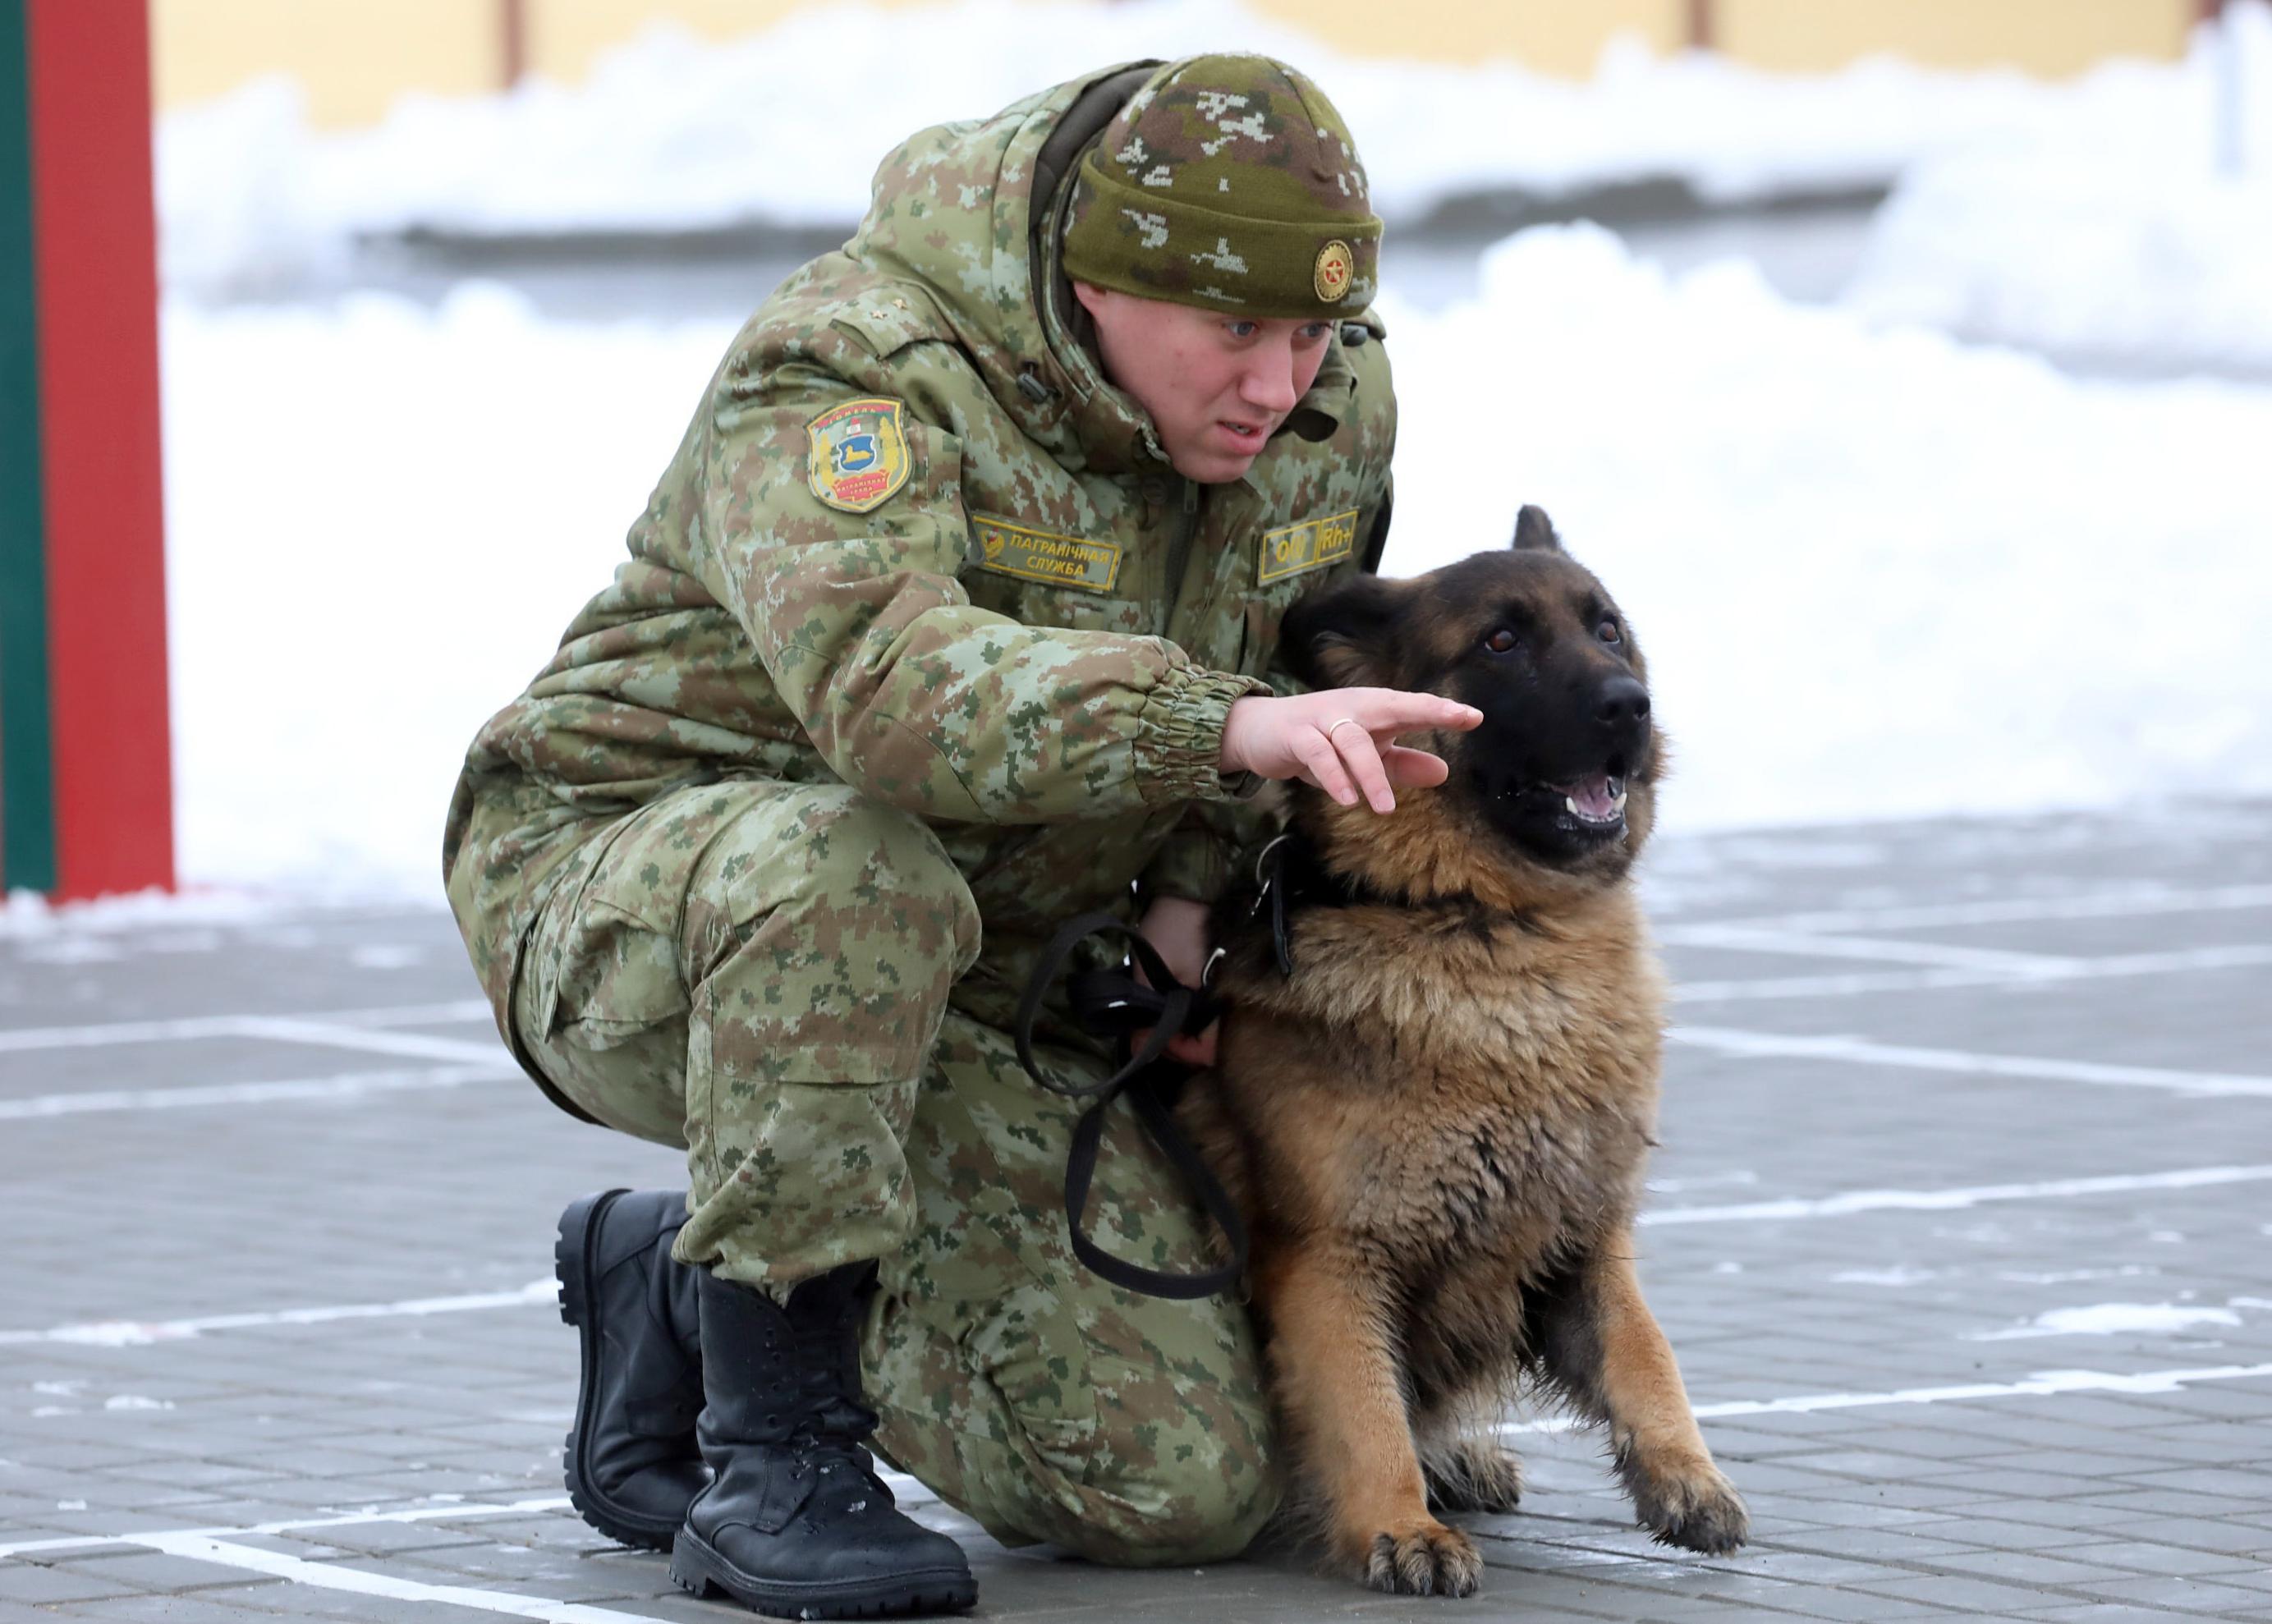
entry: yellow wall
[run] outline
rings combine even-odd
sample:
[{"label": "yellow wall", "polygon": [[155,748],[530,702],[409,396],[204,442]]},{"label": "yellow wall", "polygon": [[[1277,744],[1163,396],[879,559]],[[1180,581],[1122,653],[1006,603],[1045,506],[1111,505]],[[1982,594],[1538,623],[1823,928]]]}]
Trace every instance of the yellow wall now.
[{"label": "yellow wall", "polygon": [[[1590,74],[1605,43],[1620,31],[1636,34],[1658,50],[1676,49],[1685,38],[1685,0],[1588,0],[1588,4],[1495,4],[1491,0],[1421,0],[1386,22],[1380,0],[1247,0],[1252,9],[1319,35],[1343,52],[1451,62],[1512,56],[1545,71],[1577,78]],[[587,73],[594,58],[657,16],[666,16],[699,35],[725,40],[761,29],[817,0],[528,0],[531,66],[550,77],[572,82]],[[938,0],[875,0],[890,10],[934,4]],[[1110,57],[1113,48],[1104,40],[1099,48]]]},{"label": "yellow wall", "polygon": [[[723,41],[765,30],[793,11],[813,9],[825,0],[527,0],[529,64],[533,71],[564,82],[576,82],[588,73],[595,57],[635,35],[650,22],[664,19],[702,36]],[[867,0],[892,10],[938,2],[935,0]]]},{"label": "yellow wall", "polygon": [[260,75],[287,71],[301,80],[313,122],[335,126],[374,122],[407,90],[459,95],[493,89],[501,77],[503,44],[495,6],[487,0],[154,0],[151,7],[154,94],[161,109],[208,100]]},{"label": "yellow wall", "polygon": [[1920,64],[1951,67],[2009,66],[2054,78],[2081,73],[2110,55],[2167,59],[2180,56],[2195,8],[2192,0],[1715,0],[1716,47],[1732,56],[1772,71],[1817,71],[1838,67],[1863,56],[1892,51]]},{"label": "yellow wall", "polygon": [[[373,122],[405,91],[455,94],[496,89],[504,72],[499,0],[152,0],[155,89],[161,109],[208,99],[265,72],[290,71],[301,79],[314,123],[333,127]],[[2111,54],[2167,59],[2181,54],[2196,0],[1712,0],[1716,47],[1732,58],[1772,70],[1820,71],[1876,52],[1941,66],[2010,65],[2048,77],[2074,74]],[[1246,0],[1255,10],[1312,32],[1347,53],[1449,62],[1510,57],[1547,72],[1581,78],[1591,71],[1605,42],[1619,32],[1633,33],[1659,52],[1678,49],[1687,39],[1689,0]],[[579,82],[603,52],[660,18],[717,39],[750,34],[826,0],[526,0],[528,65],[553,80]],[[893,8],[942,3],[938,0],[877,0]]]},{"label": "yellow wall", "polygon": [[1606,43],[1620,32],[1634,34],[1660,53],[1678,49],[1687,37],[1685,0],[1590,0],[1586,4],[1559,4],[1549,0],[1247,0],[1252,9],[1319,34],[1342,51],[1359,56],[1391,56],[1446,63],[1473,62],[1484,58],[1513,58],[1539,71],[1574,78],[1589,78]]}]

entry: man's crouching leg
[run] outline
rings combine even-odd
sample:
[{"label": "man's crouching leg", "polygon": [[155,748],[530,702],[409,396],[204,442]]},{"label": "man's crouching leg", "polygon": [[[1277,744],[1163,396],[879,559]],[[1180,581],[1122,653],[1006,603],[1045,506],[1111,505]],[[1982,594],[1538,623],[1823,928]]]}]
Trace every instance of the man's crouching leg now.
[{"label": "man's crouching leg", "polygon": [[[953,1543],[897,1514],[863,1446],[875,1422],[863,1403],[855,1347],[879,1255],[899,1252],[916,1218],[903,1141],[949,988],[977,953],[980,924],[966,884],[928,828],[841,787],[736,783],[685,790],[650,805],[604,835],[537,924],[515,1014],[519,1035],[564,1098],[608,1125],[686,1146],[692,1188],[669,1258],[649,1254],[640,1266],[691,1282],[699,1339],[699,1454],[711,1472],[673,1540],[673,1576],[699,1593],[721,1589],[750,1605],[796,1616],[858,1616],[967,1606],[975,1598],[967,1564]],[[662,1335],[624,1291],[614,1337],[587,1333],[587,1349]]]},{"label": "man's crouching leg", "polygon": [[[1244,1549],[1280,1500],[1257,1343],[1244,1307],[1220,1296],[1186,1303],[1122,1291],[1091,1274],[1070,1252],[1063,1195],[1067,1141],[1083,1106],[1041,1091],[1020,1068],[1008,1035],[950,1011],[919,1103],[909,1148],[920,1212],[914,1242],[884,1264],[884,1291],[863,1347],[871,1393],[883,1417],[878,1439],[889,1457],[1007,1545],[1049,1542],[1095,1560],[1120,1565],[1185,1565],[1227,1559]],[[1089,1204],[1088,1227],[1107,1250],[1145,1266],[1188,1272],[1210,1264],[1202,1218],[1176,1173],[1143,1138],[1126,1106],[1115,1106]],[[1040,1058],[1059,1076],[1079,1076],[1095,1062],[1044,1044]]]}]

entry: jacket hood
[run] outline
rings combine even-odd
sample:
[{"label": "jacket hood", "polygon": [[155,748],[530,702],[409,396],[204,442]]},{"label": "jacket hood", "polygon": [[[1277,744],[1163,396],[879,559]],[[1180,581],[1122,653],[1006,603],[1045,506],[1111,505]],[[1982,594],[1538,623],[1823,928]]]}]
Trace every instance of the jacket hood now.
[{"label": "jacket hood", "polygon": [[871,207],[846,251],[882,275],[920,285],[997,400],[1028,435],[1067,466],[1117,474],[1164,460],[1147,412],[1108,381],[1080,332],[1083,318],[1059,270],[1059,216],[1079,156],[1158,64],[1145,61],[1105,68],[1018,101],[990,119],[939,125],[916,133],[885,159],[875,176]]},{"label": "jacket hood", "polygon": [[[938,336],[951,336],[968,355],[990,392],[1028,436],[1068,468],[1114,475],[1168,466],[1148,413],[1105,378],[1060,263],[1064,220],[1079,159],[1161,64],[1150,59],[1107,67],[1023,99],[988,119],[939,124],[913,135],[884,160],[874,177],[871,207],[845,251],[877,273],[918,288],[940,318]],[[1355,374],[1335,344],[1311,390],[1281,430],[1311,441],[1329,438],[1354,393]]]}]

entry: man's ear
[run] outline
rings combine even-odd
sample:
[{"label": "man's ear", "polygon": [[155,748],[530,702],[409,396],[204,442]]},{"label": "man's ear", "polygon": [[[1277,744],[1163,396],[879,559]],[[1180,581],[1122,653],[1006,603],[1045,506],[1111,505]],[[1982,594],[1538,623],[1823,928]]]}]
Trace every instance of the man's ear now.
[{"label": "man's ear", "polygon": [[1538,505],[1526,505],[1520,511],[1511,546],[1515,550],[1534,550],[1558,552],[1562,550],[1560,540],[1548,515]]},{"label": "man's ear", "polygon": [[1361,573],[1304,599],[1289,610],[1282,625],[1281,649],[1288,669],[1312,687],[1394,686],[1395,629],[1409,595],[1405,583]]},{"label": "man's ear", "polygon": [[1107,290],[1095,284],[1075,280],[1072,285],[1076,298],[1094,320],[1097,317],[1101,307],[1109,296]]}]

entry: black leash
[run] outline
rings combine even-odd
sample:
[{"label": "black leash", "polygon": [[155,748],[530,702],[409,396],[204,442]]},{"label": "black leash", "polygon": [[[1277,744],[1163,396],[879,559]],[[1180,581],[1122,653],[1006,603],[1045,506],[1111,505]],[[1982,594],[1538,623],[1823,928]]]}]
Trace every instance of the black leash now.
[{"label": "black leash", "polygon": [[[1067,1163],[1065,1200],[1072,1250],[1084,1265],[1110,1283],[1153,1297],[1191,1300],[1234,1289],[1246,1269],[1249,1239],[1235,1203],[1173,1119],[1170,1104],[1182,1076],[1162,1061],[1170,1041],[1179,1031],[1197,1035],[1217,1017],[1221,1007],[1206,990],[1180,984],[1150,942],[1132,927],[1102,911],[1079,916],[1062,925],[1047,945],[1014,1013],[1013,1037],[1020,1062],[1038,1085],[1065,1098],[1094,1101],[1076,1124]],[[1148,1137],[1185,1179],[1229,1244],[1231,1260],[1222,1267],[1187,1275],[1144,1269],[1109,1254],[1083,1231],[1082,1220],[1101,1146],[1107,1109],[1125,1092]],[[1065,1085],[1046,1073],[1032,1053],[1032,1029],[1045,995],[1080,942],[1091,935],[1122,935],[1151,984],[1146,987],[1125,968],[1077,972],[1067,981],[1067,996],[1080,1026],[1094,1035],[1122,1037],[1148,1025],[1152,1029],[1141,1047],[1110,1076],[1089,1085]]]}]

